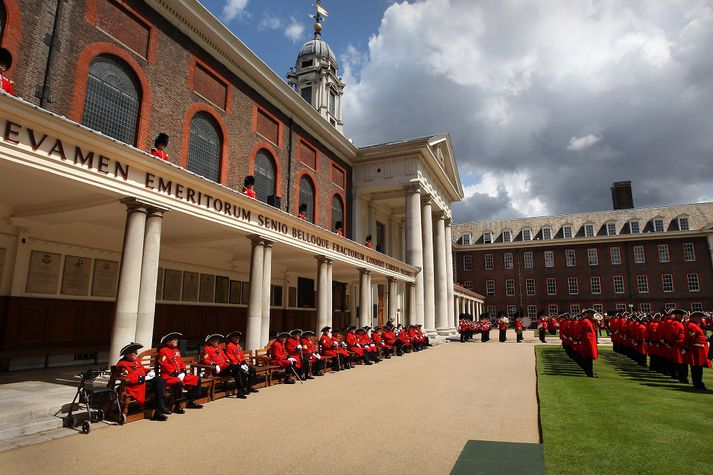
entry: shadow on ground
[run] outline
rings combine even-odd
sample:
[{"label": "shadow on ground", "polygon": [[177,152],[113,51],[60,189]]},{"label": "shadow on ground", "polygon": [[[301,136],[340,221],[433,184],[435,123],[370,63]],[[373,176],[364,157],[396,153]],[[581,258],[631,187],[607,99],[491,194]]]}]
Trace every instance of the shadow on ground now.
[{"label": "shadow on ground", "polygon": [[558,351],[543,351],[541,354],[543,368],[542,373],[548,375],[557,376],[586,377],[586,375],[576,362],[570,359],[562,348]]}]

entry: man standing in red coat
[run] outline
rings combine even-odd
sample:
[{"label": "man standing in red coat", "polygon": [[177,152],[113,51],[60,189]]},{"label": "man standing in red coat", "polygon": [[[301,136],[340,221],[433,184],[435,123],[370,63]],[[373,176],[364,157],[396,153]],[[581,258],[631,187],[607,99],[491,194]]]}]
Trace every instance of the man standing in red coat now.
[{"label": "man standing in red coat", "polygon": [[140,406],[144,405],[146,393],[146,387],[149,386],[153,394],[155,411],[152,420],[161,421],[167,420],[166,414],[170,414],[172,412],[166,408],[164,403],[166,387],[165,382],[163,378],[156,377],[155,371],[151,370],[147,373],[140,361],[137,360],[138,354],[138,350],[144,346],[137,343],[130,343],[120,350],[120,354],[122,357],[116,365],[116,374],[123,380],[125,389],[137,402]]},{"label": "man standing in red coat", "polygon": [[515,320],[515,330],[517,338],[517,343],[519,343],[523,341],[524,337],[524,330],[525,328],[523,323],[519,317],[518,316]]},{"label": "man standing in red coat", "polygon": [[689,320],[686,325],[686,331],[684,349],[687,363],[691,365],[691,375],[694,388],[702,390],[707,389],[702,380],[703,372],[704,367],[711,368],[711,362],[708,358],[708,343],[705,333],[702,328],[702,323],[705,318],[705,313],[698,311],[690,313]]},{"label": "man standing in red coat", "polygon": [[246,396],[250,393],[257,393],[258,389],[252,388],[256,380],[256,368],[250,364],[244,355],[243,350],[239,342],[242,333],[238,331],[234,331],[226,335],[227,345],[226,343],[225,353],[231,363],[238,367],[240,378],[240,389]]},{"label": "man standing in red coat", "polygon": [[282,332],[277,335],[275,340],[271,346],[269,351],[271,357],[270,364],[274,366],[279,366],[284,369],[285,373],[284,384],[295,384],[292,375],[298,375],[295,368],[299,368],[300,362],[288,353],[285,347],[286,341],[290,336],[290,334],[286,332]]},{"label": "man standing in red coat", "polygon": [[[181,357],[180,349],[178,351],[178,342],[182,334],[178,332],[172,332],[162,337],[161,342],[162,346],[159,350],[158,355],[158,362],[161,374],[167,385],[171,387],[175,395],[175,400],[178,401],[184,385],[187,388],[189,400],[187,407],[191,409],[199,409],[203,407],[194,400],[199,397],[200,389],[200,377],[188,373],[187,368]],[[173,410],[173,413],[182,414],[185,412],[177,401]]]},{"label": "man standing in red coat", "polygon": [[587,309],[582,313],[582,318],[577,325],[578,341],[578,346],[583,368],[588,377],[598,378],[598,376],[593,370],[593,361],[598,359],[597,339],[594,329],[594,317],[597,312],[592,309]]},{"label": "man standing in red coat", "polygon": [[689,314],[684,310],[678,309],[674,309],[669,312],[673,316],[669,328],[668,338],[671,349],[671,357],[672,361],[675,366],[675,372],[671,376],[678,379],[681,384],[689,384],[688,375],[688,364],[684,360],[682,351],[684,346],[686,335],[686,331],[682,319]]}]

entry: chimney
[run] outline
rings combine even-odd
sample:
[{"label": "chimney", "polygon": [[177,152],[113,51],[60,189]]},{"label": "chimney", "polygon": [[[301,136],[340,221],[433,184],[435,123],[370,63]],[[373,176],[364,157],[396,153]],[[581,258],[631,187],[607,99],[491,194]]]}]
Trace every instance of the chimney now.
[{"label": "chimney", "polygon": [[634,209],[631,181],[619,181],[613,183],[611,187],[612,201],[614,210],[627,209]]}]

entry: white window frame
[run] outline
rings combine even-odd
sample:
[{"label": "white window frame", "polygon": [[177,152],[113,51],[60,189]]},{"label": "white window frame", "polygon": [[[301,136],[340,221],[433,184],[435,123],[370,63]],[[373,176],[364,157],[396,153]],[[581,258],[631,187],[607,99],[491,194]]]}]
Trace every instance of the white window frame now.
[{"label": "white window frame", "polygon": [[526,279],[526,293],[528,296],[532,296],[536,295],[536,288],[535,279]]},{"label": "white window frame", "polygon": [[531,319],[535,319],[537,315],[537,306],[535,305],[528,305],[527,308],[527,313],[529,318]]},{"label": "white window frame", "polygon": [[462,245],[470,245],[471,241],[470,237],[472,236],[469,234],[465,234],[461,236],[461,241]]},{"label": "white window frame", "polygon": [[502,234],[503,238],[503,243],[508,243],[512,242],[512,232],[509,230],[503,230]]},{"label": "white window frame", "polygon": [[581,305],[579,304],[571,304],[570,307],[570,315],[574,315],[580,313],[581,311]]},{"label": "white window frame", "polygon": [[634,246],[633,249],[634,256],[634,260],[636,264],[643,264],[646,262],[644,246]]},{"label": "white window frame", "polygon": [[587,248],[588,264],[590,266],[598,266],[598,252],[596,248],[589,248],[588,250]]},{"label": "white window frame", "polygon": [[493,240],[492,236],[492,232],[488,231],[487,231],[483,233],[483,240],[484,244],[492,244]]},{"label": "white window frame", "polygon": [[549,296],[553,296],[557,295],[557,283],[556,278],[547,278],[546,282],[547,294]]},{"label": "white window frame", "polygon": [[576,267],[576,254],[574,249],[566,249],[565,252],[566,259],[566,263],[567,267]]},{"label": "white window frame", "polygon": [[[615,236],[617,235],[617,231],[616,222],[610,222],[606,224],[606,231],[608,236]],[[613,230],[612,232],[612,228],[613,226]]]},{"label": "white window frame", "polygon": [[486,296],[495,296],[496,289],[496,285],[495,280],[486,280]]},{"label": "white window frame", "polygon": [[610,250],[610,260],[612,265],[621,265],[621,249],[618,247],[611,247]]},{"label": "white window frame", "polygon": [[497,314],[497,307],[494,305],[488,305],[486,308],[486,312],[490,315],[488,316],[495,317]]},{"label": "white window frame", "polygon": [[670,262],[670,255],[669,248],[668,244],[659,244],[657,247],[658,254],[658,258],[660,263],[666,263]]},{"label": "white window frame", "polygon": [[666,293],[671,293],[675,291],[674,285],[673,276],[672,274],[662,274],[661,276],[662,288],[663,292]]},{"label": "white window frame", "polygon": [[[631,220],[630,222],[629,220],[629,225],[630,233],[633,234],[639,234],[641,233],[640,222],[637,220]],[[636,228],[636,230],[634,230],[634,229],[634,224]]]},{"label": "white window frame", "polygon": [[549,304],[548,307],[548,312],[550,316],[557,316],[559,313],[559,306],[556,304]]},{"label": "white window frame", "polygon": [[601,293],[601,278],[598,276],[591,276],[590,279],[591,293],[594,295],[600,295]]},{"label": "white window frame", "polygon": [[692,302],[691,305],[691,311],[703,311],[703,304],[700,302]]},{"label": "white window frame", "polygon": [[640,303],[639,307],[641,312],[646,313],[650,313],[652,309],[652,307],[650,303]]},{"label": "white window frame", "polygon": [[532,239],[532,232],[531,228],[523,228],[522,231],[522,237],[523,241],[531,241]]},{"label": "white window frame", "polygon": [[507,269],[513,269],[514,264],[514,260],[513,253],[508,252],[503,254],[504,264],[504,268]]},{"label": "white window frame", "polygon": [[508,317],[511,317],[515,315],[516,312],[517,314],[517,307],[514,305],[507,305],[506,310]]},{"label": "white window frame", "polygon": [[505,283],[506,287],[506,296],[514,296],[515,294],[515,283],[514,279],[506,279]]},{"label": "white window frame", "polygon": [[617,294],[625,294],[626,289],[625,284],[624,277],[619,275],[614,275],[613,278],[613,283],[614,293]]},{"label": "white window frame", "polygon": [[544,253],[544,257],[545,267],[548,268],[553,268],[555,267],[554,260],[554,252],[552,251],[545,251]]},{"label": "white window frame", "polygon": [[593,223],[588,223],[584,224],[584,236],[587,237],[595,237],[596,233],[595,226]]},{"label": "white window frame", "polygon": [[494,255],[492,254],[485,254],[484,257],[484,264],[485,270],[494,270]]},{"label": "white window frame", "polygon": [[543,227],[542,230],[542,239],[545,240],[551,240],[552,238],[552,228],[548,226],[549,227]]},{"label": "white window frame", "polygon": [[473,291],[473,282],[469,280],[467,280],[463,282],[463,287],[468,290]]},{"label": "white window frame", "polygon": [[684,261],[689,262],[695,262],[696,259],[695,254],[695,248],[694,243],[683,243],[682,248],[683,249]]},{"label": "white window frame", "polygon": [[[657,218],[652,221],[653,232],[665,232],[664,220],[660,218]],[[660,226],[660,231],[659,229]]]},{"label": "white window frame", "polygon": [[470,255],[464,255],[463,258],[463,271],[468,272],[472,271],[472,256]]},{"label": "white window frame", "polygon": [[[679,231],[689,231],[690,229],[690,221],[688,216],[682,216],[678,218],[678,223]],[[685,227],[684,225],[683,223],[685,223]]]},{"label": "white window frame", "polygon": [[627,308],[626,304],[618,303],[615,306],[615,311],[619,313],[624,312],[628,309]]},{"label": "white window frame", "polygon": [[534,261],[533,252],[531,251],[527,251],[523,253],[524,268],[528,269],[532,269],[534,266]]},{"label": "white window frame", "polygon": [[563,231],[563,238],[568,239],[574,238],[573,237],[573,229],[572,225],[565,225],[562,227]]},{"label": "white window frame", "polygon": [[700,292],[700,282],[699,277],[697,273],[688,273],[687,275],[688,291],[691,292]]},{"label": "white window frame", "polygon": [[[579,293],[578,282],[578,278],[576,277],[568,277],[568,291],[569,295],[578,295]],[[574,288],[574,293],[573,291]]]},{"label": "white window frame", "polygon": [[649,293],[649,289],[648,276],[644,274],[639,274],[636,276],[637,284],[637,289],[639,294],[644,294]]},{"label": "white window frame", "polygon": [[592,306],[593,310],[594,310],[599,313],[602,314],[604,313],[604,309],[603,304],[593,304]]},{"label": "white window frame", "polygon": [[664,310],[666,311],[677,308],[677,306],[675,302],[664,303]]}]

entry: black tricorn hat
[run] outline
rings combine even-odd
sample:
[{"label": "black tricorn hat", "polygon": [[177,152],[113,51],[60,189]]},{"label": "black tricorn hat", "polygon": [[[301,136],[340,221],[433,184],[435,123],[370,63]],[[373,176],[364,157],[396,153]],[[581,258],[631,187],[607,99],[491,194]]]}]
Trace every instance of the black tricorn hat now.
[{"label": "black tricorn hat", "polygon": [[313,331],[309,330],[305,331],[302,334],[303,338],[305,336],[311,336],[309,335],[315,336],[315,333]]},{"label": "black tricorn hat", "polygon": [[165,146],[164,147],[168,146],[169,138],[169,136],[165,133],[159,133],[156,137],[154,143],[154,147],[158,147],[161,145]]},{"label": "black tricorn hat", "polygon": [[693,318],[694,317],[701,318],[705,319],[707,316],[704,312],[700,311],[694,311],[689,314],[689,317]]},{"label": "black tricorn hat", "polygon": [[242,337],[242,332],[238,331],[235,331],[228,333],[225,337],[226,340],[229,340],[236,336],[238,337]]},{"label": "black tricorn hat", "polygon": [[0,48],[0,65],[4,65],[6,70],[8,70],[11,68],[13,60],[12,53],[11,55],[10,51],[4,48]]},{"label": "black tricorn hat", "polygon": [[181,336],[182,338],[182,333],[178,332],[171,332],[161,338],[161,344],[165,344],[169,341],[175,339],[180,339]]},{"label": "black tricorn hat", "polygon": [[216,334],[210,334],[205,338],[204,342],[207,343],[215,339],[222,340],[224,339],[224,336],[220,334],[214,333]]},{"label": "black tricorn hat", "polygon": [[307,211],[307,204],[304,203],[299,206],[299,210],[300,212]]},{"label": "black tricorn hat", "polygon": [[286,332],[281,332],[276,335],[276,338],[284,338],[282,337],[289,338],[290,336],[290,334]]},{"label": "black tricorn hat", "polygon": [[330,331],[331,329],[331,327],[330,326],[326,326],[324,327],[320,330],[321,332]]},{"label": "black tricorn hat", "polygon": [[677,308],[673,308],[668,311],[668,315],[686,315],[688,312],[684,310]]},{"label": "black tricorn hat", "polygon": [[357,328],[355,331],[355,333],[365,333],[365,330],[362,328]]},{"label": "black tricorn hat", "polygon": [[302,334],[302,330],[300,329],[294,329],[289,332],[290,334],[291,335],[295,333],[297,333]]},{"label": "black tricorn hat", "polygon": [[334,226],[335,226],[336,229],[340,229],[344,226],[343,225],[342,221],[336,221]]},{"label": "black tricorn hat", "polygon": [[127,345],[120,350],[120,355],[123,356],[134,352],[138,352],[139,349],[143,348],[143,345],[136,343],[132,342]]},{"label": "black tricorn hat", "polygon": [[372,239],[372,235],[370,234],[366,236],[365,240],[367,241],[371,241]]},{"label": "black tricorn hat", "polygon": [[244,186],[253,186],[255,183],[255,177],[252,175],[247,175],[244,180]]}]

